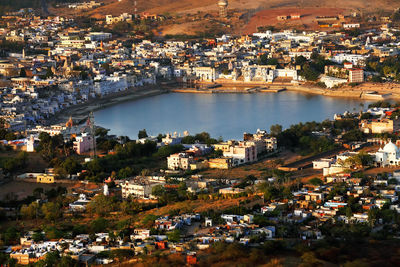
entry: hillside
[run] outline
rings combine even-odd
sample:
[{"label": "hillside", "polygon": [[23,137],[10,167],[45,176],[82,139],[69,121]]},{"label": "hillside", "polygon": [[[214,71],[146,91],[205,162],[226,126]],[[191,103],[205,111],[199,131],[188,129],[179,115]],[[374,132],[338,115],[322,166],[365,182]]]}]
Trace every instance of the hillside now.
[{"label": "hillside", "polygon": [[[229,4],[228,8],[229,18],[221,20],[218,16],[217,0],[146,0],[137,0],[138,14],[143,12],[167,16],[167,20],[152,26],[157,35],[185,35],[202,36],[210,32],[214,34],[223,33],[251,33],[261,26],[273,26],[277,28],[295,28],[301,30],[313,30],[318,28],[315,20],[315,16],[333,16],[341,14],[348,15],[354,12],[363,15],[390,15],[400,4],[400,0],[377,0],[373,1],[357,0],[243,0],[228,0]],[[52,4],[47,5],[50,14],[73,17],[78,16],[87,16],[102,20],[108,15],[117,16],[125,12],[133,15],[135,8],[135,0],[96,0],[104,5],[94,9],[85,11],[70,9],[65,6],[56,8],[54,4],[61,0],[46,0]],[[276,16],[299,12],[302,18],[295,21],[278,21]],[[47,1],[31,0],[31,3],[36,5]],[[30,0],[15,0],[25,4]]]},{"label": "hillside", "polygon": [[[365,12],[377,11],[375,12],[392,10],[396,8],[396,4],[400,6],[400,0],[378,0],[374,1],[356,0],[285,0],[229,0],[229,9],[248,10],[253,9],[259,10],[272,8],[295,7],[338,7],[350,10],[367,11]],[[199,11],[204,12],[212,12],[217,10],[217,0],[205,0],[201,1],[195,0],[138,0],[137,3],[139,13],[145,11],[151,13],[157,13],[159,14],[168,13],[172,14],[177,13],[195,13]],[[90,13],[94,15],[103,15],[107,14],[118,15],[123,12],[133,12],[134,8],[134,0],[99,0],[106,4]]]}]

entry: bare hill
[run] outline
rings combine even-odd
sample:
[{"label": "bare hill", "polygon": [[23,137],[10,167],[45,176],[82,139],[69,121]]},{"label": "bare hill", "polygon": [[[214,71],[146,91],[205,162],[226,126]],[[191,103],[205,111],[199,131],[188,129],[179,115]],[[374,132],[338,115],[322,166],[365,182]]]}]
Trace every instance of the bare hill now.
[{"label": "bare hill", "polygon": [[[259,11],[263,9],[290,7],[321,7],[342,8],[350,10],[369,11],[388,11],[400,7],[400,0],[228,0],[230,9],[244,10],[255,9]],[[217,0],[137,0],[138,11],[141,12],[146,11],[146,12],[162,14],[163,13],[194,13],[198,11],[212,12],[217,10]],[[105,5],[90,12],[93,15],[105,15],[107,14],[118,15],[124,12],[133,13],[135,0],[98,0],[105,3]]]}]

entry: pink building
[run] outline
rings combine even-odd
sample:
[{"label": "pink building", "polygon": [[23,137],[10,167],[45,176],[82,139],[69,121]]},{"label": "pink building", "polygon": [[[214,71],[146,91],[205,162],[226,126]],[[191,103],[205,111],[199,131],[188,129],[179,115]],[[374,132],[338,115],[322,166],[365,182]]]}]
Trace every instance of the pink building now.
[{"label": "pink building", "polygon": [[73,149],[77,152],[75,153],[80,154],[93,150],[94,146],[93,138],[88,133],[84,133],[80,136],[77,136],[75,141],[73,143]]},{"label": "pink building", "polygon": [[361,69],[353,69],[349,70],[349,82],[352,83],[359,83],[364,82],[364,71]]}]

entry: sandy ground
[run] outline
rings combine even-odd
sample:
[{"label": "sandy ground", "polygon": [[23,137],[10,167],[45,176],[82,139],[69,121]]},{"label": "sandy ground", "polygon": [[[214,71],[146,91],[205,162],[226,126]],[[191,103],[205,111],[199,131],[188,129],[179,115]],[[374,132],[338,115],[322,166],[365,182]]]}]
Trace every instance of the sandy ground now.
[{"label": "sandy ground", "polygon": [[183,33],[187,35],[194,35],[198,32],[200,32],[205,29],[201,27],[203,26],[201,21],[198,21],[194,22],[190,22],[179,24],[175,24],[162,27],[159,31],[160,35],[172,35],[181,34]]},{"label": "sandy ground", "polygon": [[11,181],[0,186],[0,200],[3,200],[9,198],[13,199],[14,197],[21,200],[25,198],[33,193],[34,189],[38,188],[42,188],[45,190],[43,191],[49,190],[53,188],[57,188],[58,186],[62,186],[66,187],[70,185],[68,185],[60,183],[48,184],[43,184],[35,183],[20,181]]},{"label": "sandy ground", "polygon": [[[236,33],[244,33],[244,29],[251,33],[255,30],[257,26],[270,25],[297,26],[298,29],[307,24],[313,25],[312,18],[316,9],[318,14],[331,14],[325,8],[331,9],[344,8],[350,12],[378,13],[387,12],[392,12],[394,8],[392,0],[378,0],[374,1],[354,0],[350,1],[342,0],[229,0],[228,7],[229,13],[238,12],[243,14],[240,24],[234,27]],[[205,0],[201,1],[193,0],[149,0],[147,1],[137,1],[137,5],[138,13],[146,12],[151,14],[179,16],[184,16],[187,14],[195,14],[198,12],[202,12],[210,14],[216,14],[218,10],[217,0]],[[72,17],[77,16],[89,16],[99,19],[104,19],[106,15],[110,14],[116,16],[126,12],[132,14],[134,13],[135,5],[133,0],[98,0],[104,3],[104,5],[96,9],[84,11],[76,11],[67,7],[59,8],[49,7],[50,13],[55,15],[68,16]],[[281,22],[276,22],[276,15],[285,9],[290,9],[295,11],[304,10],[314,10],[313,12],[306,12],[301,20]],[[164,27],[162,30],[169,34],[189,34],[192,30],[189,24],[180,26],[180,22]],[[253,17],[254,13],[259,15]],[[203,23],[208,23],[204,19]],[[245,26],[249,20],[249,25]]]},{"label": "sandy ground", "polygon": [[[244,30],[245,34],[251,34],[257,32],[257,28],[261,26],[268,26],[270,25],[281,28],[294,28],[315,29],[319,28],[315,19],[318,16],[335,16],[340,14],[344,14],[345,10],[341,8],[279,8],[275,9],[267,9],[259,12],[254,15],[246,26]],[[292,14],[299,14],[301,15],[300,19],[279,21],[276,17],[284,15],[290,16]]]}]

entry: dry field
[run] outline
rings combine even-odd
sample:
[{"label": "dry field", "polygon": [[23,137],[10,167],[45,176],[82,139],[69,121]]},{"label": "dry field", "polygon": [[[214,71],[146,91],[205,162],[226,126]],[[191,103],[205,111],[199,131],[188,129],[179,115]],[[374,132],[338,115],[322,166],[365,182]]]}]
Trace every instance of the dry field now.
[{"label": "dry field", "polygon": [[[261,11],[257,13],[251,18],[249,22],[246,26],[244,30],[245,34],[251,34],[257,32],[257,28],[261,26],[274,26],[278,28],[287,28],[291,27],[303,29],[319,29],[316,20],[316,16],[335,16],[345,13],[345,9],[341,8],[279,8],[277,9],[269,9]],[[292,14],[299,14],[301,15],[300,19],[292,19],[281,21],[277,19],[277,16],[289,16]]]},{"label": "dry field", "polygon": [[[351,12],[383,14],[385,12],[392,12],[395,8],[400,7],[400,0],[379,0],[373,1],[355,0],[351,1],[339,0],[260,0],[228,0],[229,4],[228,7],[229,13],[234,11],[242,17],[238,23],[234,22],[232,17],[229,23],[233,24],[233,33],[253,33],[260,26],[266,26],[268,25],[286,27],[293,27],[299,29],[316,29],[315,16],[334,15],[345,12],[347,15]],[[201,1],[193,0],[151,0],[145,1],[137,0],[138,13],[145,12],[152,14],[161,14],[173,16],[174,20],[161,28],[162,35],[171,34],[184,34],[191,35],[197,32],[202,32],[201,27],[202,23],[207,24],[206,19],[193,23],[180,21],[177,17],[184,17],[188,14],[194,14],[199,13],[216,15],[218,11],[217,0],[205,0]],[[98,0],[104,3],[104,5],[93,10],[83,11],[76,11],[66,8],[58,8],[50,7],[50,13],[65,16],[77,16],[81,15],[88,16],[99,19],[104,19],[106,15],[110,14],[116,16],[126,12],[132,14],[134,13],[134,0]],[[298,20],[278,21],[275,16],[293,12],[301,13],[302,17]]]},{"label": "dry field", "polygon": [[[243,11],[245,10],[260,11],[264,9],[283,8],[302,8],[315,7],[319,8],[324,7],[335,8],[342,7],[348,10],[361,11],[371,11],[378,12],[382,10],[391,10],[395,9],[397,5],[400,5],[400,0],[378,0],[374,1],[356,0],[349,1],[341,0],[264,0],[228,0],[229,4],[228,8]],[[218,10],[217,4],[218,0],[205,0],[201,1],[193,0],[149,0],[145,1],[137,0],[137,4],[138,12],[146,12],[160,14],[167,13],[171,14],[205,12],[214,12]],[[92,16],[99,17],[103,17],[108,14],[114,15],[118,15],[125,12],[134,13],[134,0],[98,0],[104,3],[104,5],[88,12]],[[78,15],[83,11],[75,12],[64,7],[63,9],[50,7],[50,11],[56,14],[60,12]]]}]

